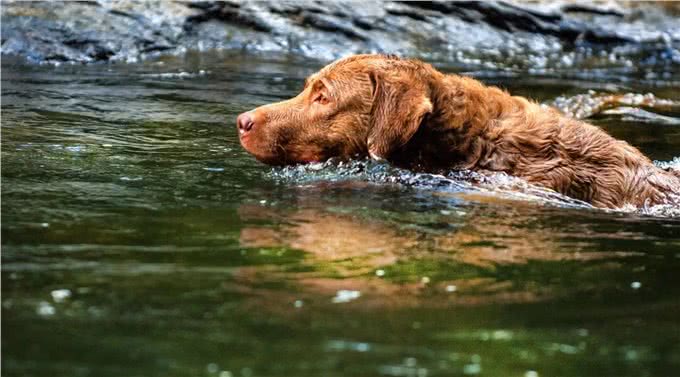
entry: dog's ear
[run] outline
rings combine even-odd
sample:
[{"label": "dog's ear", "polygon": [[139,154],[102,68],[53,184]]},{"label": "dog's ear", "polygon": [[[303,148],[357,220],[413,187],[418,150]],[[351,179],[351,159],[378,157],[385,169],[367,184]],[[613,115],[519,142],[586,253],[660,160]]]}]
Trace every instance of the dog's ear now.
[{"label": "dog's ear", "polygon": [[414,83],[412,79],[408,79],[397,74],[392,76],[382,73],[371,73],[369,76],[374,88],[372,114],[372,124],[368,134],[367,144],[369,155],[375,160],[389,159],[391,154],[403,146],[411,139],[418,129],[426,116],[432,112],[433,106],[428,92],[424,83]]}]

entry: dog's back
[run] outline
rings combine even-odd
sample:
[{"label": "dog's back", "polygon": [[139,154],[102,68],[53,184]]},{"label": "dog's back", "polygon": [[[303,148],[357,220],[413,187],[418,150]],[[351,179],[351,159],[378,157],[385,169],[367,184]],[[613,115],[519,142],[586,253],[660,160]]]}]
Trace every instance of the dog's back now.
[{"label": "dog's back", "polygon": [[553,109],[509,94],[494,87],[488,87],[473,79],[448,74],[444,80],[445,84],[437,87],[440,92],[435,97],[450,99],[448,103],[438,105],[446,109],[439,113],[447,115],[430,120],[428,127],[436,129],[449,129],[449,135],[444,137],[453,145],[449,153],[459,155],[464,160],[460,167],[476,170],[502,171],[523,178],[532,183],[551,188],[566,195],[589,202],[600,207],[619,207],[629,204],[638,206],[668,203],[675,200],[674,195],[680,193],[680,171],[668,172],[654,165],[651,160],[625,141],[617,140],[598,127],[566,116]]}]

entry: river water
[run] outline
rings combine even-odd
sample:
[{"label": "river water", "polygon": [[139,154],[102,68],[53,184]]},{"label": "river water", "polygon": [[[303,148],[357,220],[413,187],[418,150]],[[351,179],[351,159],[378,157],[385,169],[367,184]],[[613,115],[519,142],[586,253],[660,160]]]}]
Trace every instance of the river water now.
[{"label": "river water", "polygon": [[[280,56],[215,53],[190,54],[135,64],[39,66],[4,57],[2,64],[2,313],[3,375],[12,376],[441,376],[462,375],[513,376],[656,376],[676,374],[680,367],[680,224],[676,208],[600,210],[504,176],[482,177],[457,172],[447,176],[419,175],[372,162],[330,163],[275,169],[259,164],[239,146],[234,117],[243,110],[296,95],[304,78],[324,63]],[[599,70],[533,74],[500,74],[438,64],[441,69],[470,75],[580,116],[635,145],[661,164],[680,167],[680,78],[675,73],[661,78],[598,75]]]}]

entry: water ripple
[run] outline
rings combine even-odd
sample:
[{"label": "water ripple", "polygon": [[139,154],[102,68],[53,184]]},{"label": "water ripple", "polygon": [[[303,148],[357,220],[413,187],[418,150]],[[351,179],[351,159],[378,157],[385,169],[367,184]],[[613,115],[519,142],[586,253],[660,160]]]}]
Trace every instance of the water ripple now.
[{"label": "water ripple", "polygon": [[[435,174],[414,172],[370,160],[358,160],[347,162],[332,159],[325,162],[275,168],[267,174],[275,180],[287,184],[310,185],[321,182],[364,181],[379,184],[396,184],[420,190],[430,190],[435,194],[446,194],[479,200],[498,198],[510,200],[518,200],[568,208],[595,209],[589,203],[563,195],[550,189],[531,184],[522,179],[502,173],[482,173],[466,170],[451,171],[444,174]],[[647,215],[670,217],[680,217],[680,209],[675,205],[658,205],[644,208],[626,207],[620,208],[613,211],[634,212]],[[668,162],[655,162],[662,168],[680,169],[680,156]]]}]

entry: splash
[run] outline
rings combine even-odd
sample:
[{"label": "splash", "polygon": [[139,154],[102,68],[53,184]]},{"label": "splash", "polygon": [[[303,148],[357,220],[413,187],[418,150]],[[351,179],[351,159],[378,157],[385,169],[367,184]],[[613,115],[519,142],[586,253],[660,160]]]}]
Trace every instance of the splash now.
[{"label": "splash", "polygon": [[[483,173],[466,170],[453,171],[443,174],[422,173],[410,171],[392,166],[387,163],[369,160],[339,161],[331,159],[325,162],[275,168],[268,174],[276,181],[288,184],[310,185],[319,182],[331,182],[362,181],[380,184],[396,184],[419,190],[428,190],[434,193],[459,194],[468,196],[476,196],[533,202],[538,204],[568,208],[596,209],[589,203],[563,195],[550,189],[531,184],[520,178],[497,172]],[[622,212],[653,216],[670,217],[680,217],[680,206],[669,204],[640,207],[626,206],[612,210],[608,209],[597,209],[609,212]],[[666,162],[655,161],[656,166],[680,170],[680,156]]]},{"label": "splash", "polygon": [[210,74],[210,71],[200,70],[197,72],[189,72],[183,71],[177,72],[155,73],[143,74],[140,76],[147,77],[157,78],[164,79],[186,79],[193,78]]},{"label": "splash", "polygon": [[[657,122],[675,124],[680,124],[680,119],[661,115],[653,111],[667,111],[680,112],[680,102],[666,99],[659,98],[650,93],[645,94],[635,93],[618,94],[600,93],[591,90],[586,93],[572,96],[561,96],[552,101],[547,104],[556,108],[566,115],[578,119],[585,119],[598,114],[609,114],[626,115],[642,120],[651,119]],[[649,111],[641,109],[646,107]]]},{"label": "splash", "polygon": [[325,162],[302,165],[296,165],[273,169],[270,174],[274,180],[285,183],[302,184],[310,184],[316,182],[340,182],[354,180],[364,181],[379,184],[396,184],[420,190],[429,190],[440,193],[450,193],[473,194],[491,197],[500,197],[504,199],[530,201],[565,207],[593,208],[589,203],[568,197],[549,189],[533,185],[521,179],[502,173],[482,173],[466,170],[453,171],[443,174],[421,173],[395,167],[383,162],[377,162],[370,160],[357,160],[346,162],[331,159]]},{"label": "splash", "polygon": [[[680,218],[680,195],[674,194],[670,194],[672,200],[676,203],[672,204],[666,204],[651,206],[645,206],[639,209],[631,209],[634,211],[638,211],[646,215],[664,217]],[[680,171],[680,157],[675,157],[670,161],[654,161],[654,164],[660,168],[665,169]]]},{"label": "splash", "polygon": [[680,171],[680,157],[675,157],[670,161],[654,161],[654,164],[658,167],[664,169],[669,169],[676,170]]}]

